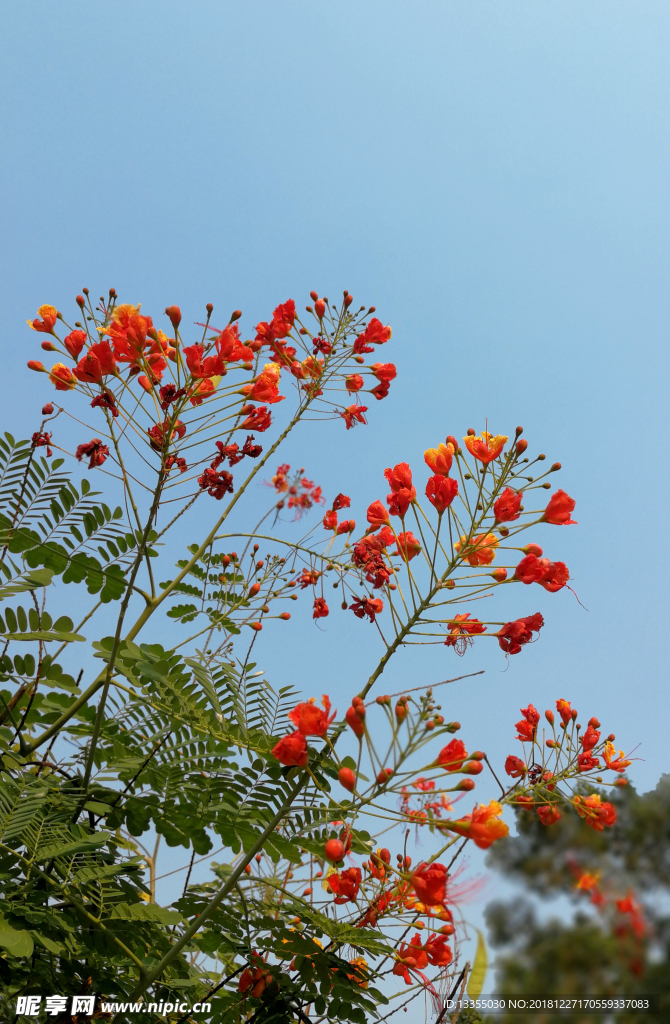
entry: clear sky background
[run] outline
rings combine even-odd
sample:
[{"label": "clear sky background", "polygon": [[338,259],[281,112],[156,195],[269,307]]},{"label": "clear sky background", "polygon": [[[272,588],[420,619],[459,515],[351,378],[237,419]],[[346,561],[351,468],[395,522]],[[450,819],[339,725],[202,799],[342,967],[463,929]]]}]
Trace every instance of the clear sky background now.
[{"label": "clear sky background", "polygon": [[[369,501],[385,494],[382,469],[404,459],[420,470],[424,448],[472,426],[509,434],[521,423],[532,448],[564,463],[558,483],[577,499],[576,528],[544,528],[536,538],[549,556],[567,561],[583,608],[567,590],[553,596],[524,586],[505,590],[503,618],[542,610],[547,622],[540,641],[506,663],[495,642],[482,642],[461,661],[443,647],[402,653],[382,685],[389,692],[485,667],[485,677],[450,687],[445,714],[464,723],[463,737],[499,758],[514,750],[512,725],[529,699],[542,709],[563,695],[587,716],[596,713],[627,750],[640,744],[630,776],[643,791],[668,770],[667,624],[668,546],[667,406],[670,135],[670,5],[664,0],[561,0],[556,3],[412,0],[229,2],[43,3],[4,6],[0,35],[2,248],[0,335],[3,357],[3,427],[23,436],[35,429],[50,385],[25,369],[25,360],[39,356],[39,338],[24,325],[43,301],[67,309],[84,283],[100,295],[111,286],[158,319],[166,304],[180,303],[186,322],[201,319],[205,301],[226,313],[240,306],[248,329],[290,295],[302,306],[311,287],[332,297],[347,287],[361,303],[373,303],[395,334],[383,354],[400,372],[388,399],[371,409],[370,425],[347,433],[339,422],[297,437],[287,458],[321,483],[328,494],[351,493],[359,522]],[[319,632],[305,608],[296,628],[263,652],[261,664],[278,684],[290,680],[310,694],[328,691],[341,712],[375,663],[374,632],[349,615],[331,616]]]}]

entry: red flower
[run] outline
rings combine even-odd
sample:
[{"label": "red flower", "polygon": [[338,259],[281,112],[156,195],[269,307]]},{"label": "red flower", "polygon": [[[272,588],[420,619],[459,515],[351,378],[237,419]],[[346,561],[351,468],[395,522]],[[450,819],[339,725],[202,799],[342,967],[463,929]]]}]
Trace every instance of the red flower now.
[{"label": "red flower", "polygon": [[616,751],[612,743],[608,741],[604,744],[603,757],[607,768],[616,772],[622,773],[632,762],[626,759],[623,751],[619,750],[619,756],[615,758]]},{"label": "red flower", "polygon": [[90,402],[91,407],[99,407],[107,409],[115,419],[118,417],[119,413],[115,403],[115,398],[112,392],[104,391],[92,399],[91,404]]},{"label": "red flower", "polygon": [[207,490],[209,495],[213,497],[217,500],[221,500],[227,493],[233,493],[233,479],[232,474],[225,470],[216,471],[208,467],[198,479],[198,484],[202,490]]},{"label": "red flower", "polygon": [[420,971],[428,965],[428,956],[421,946],[421,938],[417,932],[409,944],[401,944],[397,954],[398,958],[391,973],[404,978],[406,984],[413,984],[413,979],[409,971],[416,971],[426,986],[430,985],[427,979]]},{"label": "red flower", "polygon": [[51,382],[55,386],[56,390],[63,391],[71,390],[76,386],[77,380],[70,368],[61,363],[54,364],[49,374],[49,378]]},{"label": "red flower", "polygon": [[455,615],[454,619],[447,622],[450,632],[445,641],[445,645],[449,647],[455,647],[458,654],[464,654],[468,645],[473,643],[472,637],[485,632],[487,627],[480,622],[477,618],[469,619],[470,613],[464,613]]},{"label": "red flower", "polygon": [[478,437],[468,435],[463,439],[467,449],[476,459],[486,465],[498,458],[501,453],[508,438],[502,435],[495,436],[485,431]]},{"label": "red flower", "polygon": [[410,878],[410,882],[420,902],[427,906],[443,906],[446,900],[447,880],[448,876],[447,869],[443,864],[422,862],[415,870]]},{"label": "red flower", "polygon": [[103,340],[90,348],[85,357],[79,362],[74,371],[75,375],[79,381],[86,383],[101,383],[105,375],[116,372],[116,364],[108,341]]},{"label": "red flower", "polygon": [[517,778],[523,776],[527,770],[524,762],[519,758],[514,755],[509,755],[506,759],[504,767],[507,774],[513,778]]},{"label": "red flower", "polygon": [[337,512],[334,510],[330,510],[324,515],[323,520],[323,525],[324,529],[329,530],[336,530],[338,522]]},{"label": "red flower", "polygon": [[315,619],[329,616],[329,609],[325,599],[322,597],[315,598],[313,609],[313,618]]},{"label": "red flower", "polygon": [[360,598],[355,598],[350,605],[351,609],[358,618],[363,618],[367,615],[371,623],[375,621],[375,616],[382,613],[383,607],[383,600],[366,597]]},{"label": "red flower", "polygon": [[558,821],[562,817],[558,808],[555,804],[537,806],[537,814],[543,825],[548,826]]},{"label": "red flower", "polygon": [[203,345],[199,344],[194,344],[183,349],[189,371],[194,379],[204,379],[216,376],[223,376],[226,372],[223,358],[219,354],[207,356],[203,358],[205,349]]},{"label": "red flower", "polygon": [[288,713],[288,717],[304,736],[314,735],[322,737],[326,735],[330,724],[335,719],[335,712],[328,718],[332,703],[327,695],[322,695],[323,710],[316,707],[315,702],[316,698],[312,698],[307,702],[300,703]]},{"label": "red flower", "polygon": [[453,739],[438,753],[437,764],[445,769],[449,772],[454,772],[461,769],[464,762],[469,756],[462,740],[458,739]]},{"label": "red flower", "polygon": [[344,508],[350,507],[351,503],[351,499],[347,496],[341,493],[339,493],[334,500],[332,506],[332,508],[335,512]]},{"label": "red flower", "polygon": [[346,388],[348,392],[357,392],[364,386],[364,378],[359,374],[355,374],[346,377],[345,380]]},{"label": "red flower", "polygon": [[401,488],[386,496],[390,514],[404,518],[409,506],[417,495],[414,487],[410,488]]},{"label": "red flower", "polygon": [[412,492],[412,498],[416,497],[416,492],[412,485],[412,475],[410,467],[406,462],[402,462],[392,468],[388,468],[384,471],[384,475],[390,486],[393,493],[397,493],[405,489],[410,489]]},{"label": "red flower", "polygon": [[599,741],[600,737],[600,733],[590,722],[581,738],[582,745],[585,752],[589,751],[595,747]]},{"label": "red flower", "polygon": [[570,577],[568,567],[562,562],[551,563],[546,559],[542,559],[544,570],[542,578],[538,581],[540,585],[550,593],[554,593],[563,588],[566,584]]},{"label": "red flower", "polygon": [[551,497],[548,503],[542,518],[545,522],[555,525],[564,525],[577,524],[570,516],[574,510],[576,503],[565,491],[559,488]]},{"label": "red flower", "polygon": [[449,507],[458,493],[458,482],[454,479],[440,475],[435,475],[430,477],[427,483],[425,493],[431,503],[436,509],[440,515]]},{"label": "red flower", "polygon": [[252,349],[244,345],[240,342],[238,325],[234,324],[227,327],[221,332],[215,342],[217,351],[220,357],[226,362],[232,362],[239,361],[252,362],[254,353]]},{"label": "red flower", "polygon": [[427,449],[424,453],[424,460],[434,474],[441,475],[447,477],[452,465],[454,451],[454,447],[451,443],[445,444],[440,443],[437,448],[433,448]]},{"label": "red flower", "polygon": [[380,383],[370,390],[370,393],[379,401],[388,396],[390,388],[390,383],[385,381]]},{"label": "red flower", "polygon": [[290,333],[295,321],[295,304],[294,300],[290,299],[284,303],[277,306],[273,313],[273,319],[270,326],[274,337],[280,339],[287,337]]},{"label": "red flower", "polygon": [[497,522],[508,522],[517,520],[520,516],[520,508],[523,497],[523,492],[515,492],[509,488],[505,489],[494,504],[493,509]]},{"label": "red flower", "polygon": [[578,755],[577,762],[578,760],[578,770],[581,772],[585,772],[593,770],[600,767],[599,758],[593,756],[586,752],[585,752]]},{"label": "red flower", "polygon": [[518,734],[516,738],[523,742],[532,741],[536,733],[536,729],[540,719],[539,713],[531,703],[527,708],[520,710],[524,718],[519,722],[515,724]]},{"label": "red flower", "polygon": [[414,558],[421,550],[421,546],[411,531],[398,534],[396,542],[397,546],[397,553],[404,561],[408,562]]},{"label": "red flower", "polygon": [[545,568],[540,560],[533,554],[527,554],[520,562],[517,566],[513,577],[528,585],[534,582],[539,582],[544,574]]},{"label": "red flower", "polygon": [[[31,440],[31,446],[34,450],[38,447],[47,447],[47,457],[52,457],[53,453],[50,445],[51,443],[52,433],[48,432],[42,432],[38,431],[33,434]],[[44,415],[44,408],[43,410],[42,409]]]},{"label": "red flower", "polygon": [[362,878],[362,874],[360,869],[356,867],[352,867],[341,872],[329,875],[327,881],[332,893],[336,894],[335,904],[343,904],[355,900],[357,897]]},{"label": "red flower", "polygon": [[362,334],[358,336],[353,345],[353,354],[355,355],[375,351],[371,346],[374,344],[382,344],[388,341],[392,334],[391,328],[388,326],[384,327],[379,319],[373,318],[368,324]]},{"label": "red flower", "polygon": [[483,849],[488,849],[495,841],[508,835],[509,829],[505,822],[500,819],[502,812],[502,807],[497,801],[492,801],[487,805],[476,805],[471,814],[454,822],[445,822],[443,827],[472,839],[477,847]]},{"label": "red flower", "polygon": [[81,352],[87,340],[87,336],[86,332],[79,330],[74,330],[63,339],[63,344],[66,350],[74,360],[78,360]]},{"label": "red flower", "polygon": [[267,412],[267,406],[254,407],[253,405],[246,405],[240,410],[240,414],[246,415],[246,419],[239,425],[241,429],[252,430],[259,432],[263,432],[268,429],[271,424],[271,414]]},{"label": "red flower", "polygon": [[367,514],[367,521],[375,530],[385,524],[390,522],[389,514],[380,500],[376,500],[368,507]]},{"label": "red flower", "polygon": [[352,533],[355,529],[356,524],[354,519],[350,520],[344,520],[338,524],[336,532],[337,535],[341,535],[345,533]]},{"label": "red flower", "polygon": [[[265,363],[263,371],[258,375],[253,384],[245,385],[242,389],[243,393],[251,400],[256,400],[270,404],[275,404],[285,399],[278,394],[278,390],[280,375],[280,367],[276,362]],[[261,429],[257,427],[253,429]]]},{"label": "red flower", "polygon": [[394,380],[397,375],[397,373],[395,365],[391,363],[374,363],[370,368],[374,375],[380,382],[390,384],[390,382]]},{"label": "red flower", "polygon": [[567,725],[572,718],[572,711],[570,702],[563,699],[556,700],[556,708],[563,722]]},{"label": "red flower", "polygon": [[425,944],[423,948],[431,965],[442,967],[447,966],[453,960],[453,955],[451,950],[444,935],[438,935],[434,934]]},{"label": "red flower", "polygon": [[85,458],[89,458],[89,470],[104,463],[109,454],[109,449],[99,438],[94,438],[89,442],[78,446],[75,453],[77,459],[80,461]]},{"label": "red flower", "polygon": [[305,736],[298,730],[292,734],[286,736],[279,740],[272,750],[272,754],[278,761],[286,766],[294,766],[305,767],[308,760],[307,744]]},{"label": "red flower", "polygon": [[139,311],[140,307],[127,304],[123,304],[115,307],[112,322],[106,332],[111,338],[115,357],[118,361],[130,363],[137,366],[141,365],[142,356],[147,343],[147,335],[153,328],[151,317],[142,316]]},{"label": "red flower", "polygon": [[509,654],[515,654],[520,652],[522,646],[532,641],[532,632],[538,632],[545,623],[540,612],[533,615],[504,624],[497,634],[501,649]]},{"label": "red flower", "polygon": [[363,406],[359,406],[354,404],[344,409],[340,414],[341,417],[345,419],[346,427],[347,430],[354,426],[358,423],[367,424],[364,414],[367,410],[367,407]]},{"label": "red flower", "polygon": [[58,315],[56,308],[50,305],[41,305],[38,310],[38,314],[42,319],[36,319],[27,321],[30,327],[36,331],[44,333],[53,333],[53,329],[55,325]]}]

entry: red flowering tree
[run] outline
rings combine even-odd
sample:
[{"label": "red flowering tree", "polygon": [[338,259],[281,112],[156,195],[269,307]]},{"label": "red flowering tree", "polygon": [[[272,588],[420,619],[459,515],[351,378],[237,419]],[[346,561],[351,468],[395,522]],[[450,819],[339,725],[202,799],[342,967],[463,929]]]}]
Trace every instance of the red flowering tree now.
[{"label": "red flowering tree", "polygon": [[[53,398],[30,442],[2,441],[2,789],[0,792],[0,855],[6,880],[0,974],[12,1005],[41,987],[90,998],[98,1015],[114,1014],[113,1000],[168,1004],[176,1019],[188,1020],[188,1006],[211,999],[213,1021],[365,1020],[388,1000],[388,981],[409,986],[407,998],[428,991],[436,1008],[468,982],[469,965],[463,961],[453,865],[468,842],[484,850],[505,837],[507,804],[534,814],[544,827],[566,815],[602,832],[615,822],[615,808],[587,783],[606,772],[616,784],[629,762],[592,717],[584,729],[563,697],[542,716],[530,703],[517,724],[516,746],[501,768],[445,720],[431,688],[379,694],[378,679],[400,646],[428,642],[462,654],[476,641],[496,640],[503,658],[537,639],[545,623],[531,601],[527,616],[507,622],[502,587],[536,584],[554,594],[568,586],[569,572],[525,532],[571,524],[575,501],[557,489],[542,508],[538,498],[560,466],[529,455],[520,427],[509,437],[470,430],[426,450],[422,465],[400,464],[379,470],[380,491],[365,496],[366,524],[350,519],[353,497],[340,493],[327,502],[319,485],[280,460],[279,448],[304,419],[341,419],[343,430],[363,429],[371,401],[385,400],[396,376],[393,363],[376,361],[392,330],[345,292],[339,305],[312,293],[305,316],[290,299],[246,337],[238,330],[241,312],[215,326],[211,304],[194,340],[175,305],[165,309],[164,331],[140,307],[118,302],[114,290],[95,307],[85,289],[72,324],[51,305],[28,323],[60,362],[27,364],[49,377]],[[253,669],[270,618],[288,621],[290,601],[309,600],[314,619],[327,618],[326,581],[337,589],[353,629],[373,629],[380,639],[379,663],[352,686],[351,704],[338,719],[329,697],[277,689]],[[157,858],[162,842],[188,854],[182,898],[162,907],[156,899]],[[229,518],[266,465],[274,493],[256,528],[235,531]],[[57,451],[88,473],[99,471],[115,476],[122,502],[113,512],[92,490],[88,475],[75,484]],[[63,612],[62,591],[52,584],[85,584],[91,605],[76,626]],[[281,514],[298,518],[319,505],[320,524],[299,544],[281,536]],[[436,851],[417,864],[406,847],[411,828],[427,828],[435,835]],[[207,882],[190,883],[194,862],[220,847]],[[497,618],[480,619],[478,597],[503,597]],[[485,798],[460,814],[453,803],[484,783]],[[73,416],[81,435],[72,453],[59,424]],[[199,539],[182,551],[178,532],[189,522]],[[170,647],[156,642],[164,615],[170,622]],[[396,825],[390,850],[376,835]],[[102,637],[94,616],[106,611]]]}]

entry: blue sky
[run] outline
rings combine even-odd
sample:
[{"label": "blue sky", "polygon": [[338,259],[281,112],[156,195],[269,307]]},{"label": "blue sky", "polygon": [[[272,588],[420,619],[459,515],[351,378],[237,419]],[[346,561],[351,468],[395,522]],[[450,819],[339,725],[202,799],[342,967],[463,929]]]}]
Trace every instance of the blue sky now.
[{"label": "blue sky", "polygon": [[[548,620],[540,641],[506,663],[494,643],[479,645],[461,661],[438,647],[402,655],[388,673],[387,692],[483,668],[486,676],[450,687],[447,717],[460,719],[474,743],[500,758],[513,749],[512,724],[529,700],[544,708],[562,695],[613,730],[626,750],[641,744],[631,776],[644,791],[667,769],[667,457],[670,75],[670,8],[666,2],[396,2],[172,2],[46,5],[28,0],[4,8],[0,44],[3,273],[0,309],[4,380],[3,427],[23,436],[35,429],[49,385],[24,369],[26,359],[38,356],[38,339],[24,324],[43,301],[65,309],[85,283],[96,296],[110,286],[157,317],[168,303],[180,303],[186,322],[200,319],[205,301],[226,312],[240,306],[248,328],[290,295],[301,305],[311,288],[332,296],[347,288],[395,329],[385,355],[400,371],[389,398],[371,410],[370,426],[346,433],[338,423],[293,439],[287,460],[303,466],[330,493],[351,493],[359,520],[370,500],[384,495],[382,469],[403,459],[420,468],[423,448],[486,423],[506,434],[522,423],[532,448],[564,463],[559,483],[577,499],[577,527],[543,529],[545,553],[567,561],[584,610],[567,591],[528,599],[527,588],[510,588],[508,617],[542,610]],[[310,693],[329,692],[341,711],[375,662],[374,642],[357,619],[332,616],[319,632],[305,609],[302,626],[263,652],[262,666]]]}]

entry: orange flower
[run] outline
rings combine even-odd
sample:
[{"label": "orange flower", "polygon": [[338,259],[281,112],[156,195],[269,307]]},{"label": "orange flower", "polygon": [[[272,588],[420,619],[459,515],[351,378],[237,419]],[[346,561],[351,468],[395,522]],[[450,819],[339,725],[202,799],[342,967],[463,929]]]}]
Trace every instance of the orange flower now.
[{"label": "orange flower", "polygon": [[602,801],[599,795],[594,793],[585,798],[578,795],[574,797],[573,802],[578,813],[581,817],[585,818],[588,825],[597,831],[602,831],[606,826],[610,827],[616,822],[616,811],[612,804]]},{"label": "orange flower", "polygon": [[73,389],[77,383],[77,379],[72,372],[70,368],[61,363],[58,363],[54,365],[49,373],[49,379],[55,386],[56,390],[65,391]]},{"label": "orange flower", "polygon": [[556,700],[556,708],[564,724],[568,724],[572,718],[572,711],[570,702],[563,699]]},{"label": "orange flower", "polygon": [[571,518],[571,515],[574,510],[576,503],[565,491],[559,489],[551,496],[541,520],[554,525],[576,525],[576,521]]},{"label": "orange flower", "polygon": [[26,321],[33,330],[43,333],[53,333],[53,329],[55,325],[58,315],[56,308],[50,305],[43,305],[38,308],[38,313],[41,320],[37,318],[31,321]]},{"label": "orange flower", "polygon": [[474,457],[485,465],[487,465],[496,459],[501,453],[508,438],[502,435],[493,435],[485,431],[479,437],[468,435],[463,439],[468,450]]},{"label": "orange flower", "polygon": [[390,522],[389,514],[380,500],[376,500],[368,507],[367,514],[367,521],[375,530],[384,525]]},{"label": "orange flower", "polygon": [[135,365],[140,365],[144,349],[147,343],[147,335],[153,328],[152,319],[139,313],[140,307],[127,304],[122,304],[115,308],[111,324],[105,331],[111,338],[116,359],[122,362],[128,362]]},{"label": "orange flower", "polygon": [[620,749],[618,758],[613,757],[616,752],[613,744],[610,741],[606,742],[602,753],[607,769],[613,770],[620,773],[625,771],[625,768],[632,763],[630,760],[625,759],[624,751]]},{"label": "orange flower", "polygon": [[425,493],[431,503],[436,509],[441,516],[448,507],[449,507],[458,493],[458,482],[454,479],[441,475],[437,474],[430,477],[427,483]]},{"label": "orange flower", "polygon": [[561,817],[560,811],[556,805],[550,804],[552,805],[544,805],[537,807],[537,814],[544,826],[548,826],[558,821]]},{"label": "orange flower", "polygon": [[590,892],[597,888],[600,876],[600,873],[592,874],[588,872],[584,872],[580,876],[576,884],[576,889]]},{"label": "orange flower", "polygon": [[328,718],[332,703],[327,695],[322,695],[323,711],[315,706],[316,698],[311,698],[308,702],[299,704],[289,712],[288,717],[298,729],[301,734],[305,736],[313,735],[322,737],[326,735],[329,726],[335,717],[335,712]]},{"label": "orange flower", "polygon": [[424,460],[434,474],[438,474],[447,477],[452,465],[454,450],[452,443],[446,444],[440,443],[437,448],[429,448],[424,453]]},{"label": "orange flower", "polygon": [[313,612],[313,618],[315,619],[329,616],[329,609],[326,600],[322,597],[318,597],[314,599]]},{"label": "orange flower", "polygon": [[81,330],[74,330],[67,335],[63,340],[63,344],[66,350],[74,360],[78,360],[81,352],[87,340],[87,333]]},{"label": "orange flower", "polygon": [[425,944],[423,948],[431,965],[442,967],[447,966],[453,960],[453,954],[444,935],[433,935]]},{"label": "orange flower", "polygon": [[495,841],[508,835],[509,829],[506,823],[501,820],[502,807],[498,802],[493,800],[487,805],[476,805],[472,813],[457,821],[441,823],[438,827],[442,827],[473,840],[476,846],[482,849],[488,849]]},{"label": "orange flower", "polygon": [[421,546],[411,531],[398,534],[396,542],[397,546],[397,553],[404,561],[408,562],[416,556],[421,550]]},{"label": "orange flower", "polygon": [[274,404],[285,399],[278,394],[278,388],[280,376],[280,367],[276,362],[265,363],[262,373],[255,379],[254,383],[244,386],[242,391],[250,399]]},{"label": "orange flower", "polygon": [[216,376],[222,376],[227,373],[223,358],[218,354],[204,357],[204,346],[200,344],[194,344],[183,349],[189,371],[194,379],[204,379]]},{"label": "orange flower", "polygon": [[456,543],[455,548],[458,553],[463,549],[464,555],[470,565],[474,567],[491,564],[495,557],[497,548],[500,542],[494,534],[490,533],[485,535],[475,536],[468,542],[467,537],[463,535],[460,541]]},{"label": "orange flower", "polygon": [[307,744],[304,734],[299,731],[297,731],[292,734],[286,736],[279,740],[272,750],[272,754],[278,761],[286,766],[293,766],[306,767],[308,759]]},{"label": "orange flower", "polygon": [[78,380],[84,383],[101,383],[105,375],[116,372],[116,364],[108,341],[102,340],[91,347],[86,355],[76,366],[74,373]]}]

